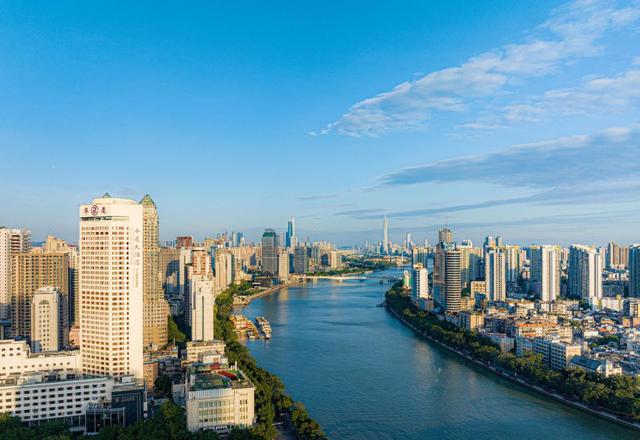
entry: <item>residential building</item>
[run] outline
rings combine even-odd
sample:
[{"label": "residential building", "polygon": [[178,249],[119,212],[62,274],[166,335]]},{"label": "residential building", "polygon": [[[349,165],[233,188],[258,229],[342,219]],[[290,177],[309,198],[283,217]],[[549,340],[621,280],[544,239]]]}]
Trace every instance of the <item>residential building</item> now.
[{"label": "residential building", "polygon": [[278,253],[278,277],[279,281],[283,282],[287,281],[289,277],[290,261],[290,254],[285,250],[283,250]]},{"label": "residential building", "polygon": [[209,341],[214,339],[214,324],[215,286],[215,278],[204,275],[194,275],[191,280],[191,286],[190,293],[192,300],[190,301],[191,309],[191,318],[190,322],[191,328],[191,337],[192,341]]},{"label": "residential building", "polygon": [[0,319],[3,320],[9,319],[11,314],[11,292],[12,264],[12,255],[16,253],[23,253],[28,252],[31,248],[31,234],[29,230],[23,229],[13,229],[0,227]]},{"label": "residential building", "polygon": [[[47,286],[57,287],[60,291],[63,310],[63,327],[68,329],[69,310],[68,291],[68,255],[64,253],[50,253],[35,249],[29,252],[21,253],[13,253],[12,258],[11,301],[11,330],[14,337],[31,337],[31,325],[32,297],[39,288]],[[62,343],[66,343],[69,334],[65,334]]]},{"label": "residential building", "polygon": [[160,273],[159,219],[156,205],[147,193],[140,202],[143,208],[143,283],[144,347],[157,347],[166,345],[168,341],[168,323],[169,307],[164,295]]},{"label": "residential building", "polygon": [[461,311],[458,316],[461,328],[468,331],[475,331],[484,327],[484,313],[480,312],[465,311]]},{"label": "residential building", "polygon": [[421,299],[429,299],[428,278],[428,273],[427,269],[420,264],[416,264],[413,268],[411,274],[412,299],[417,305]]},{"label": "residential building", "polygon": [[60,288],[56,287],[46,286],[38,289],[34,294],[32,299],[31,322],[30,330],[31,336],[31,347],[34,352],[45,351],[58,351],[63,349],[65,344],[69,329],[66,320],[65,303]]},{"label": "residential building", "polygon": [[486,254],[485,261],[485,273],[486,291],[489,301],[506,301],[506,257],[504,253],[492,250]]},{"label": "residential building", "polygon": [[444,283],[445,303],[445,308],[447,312],[456,313],[461,310],[461,271],[460,264],[461,256],[459,250],[453,248],[445,251]]},{"label": "residential building", "polygon": [[640,244],[633,244],[629,249],[629,259],[628,263],[629,269],[629,296],[634,297],[640,297]]},{"label": "residential building", "polygon": [[534,286],[534,289],[541,301],[549,302],[553,301],[560,296],[560,279],[561,275],[560,260],[560,252],[556,246],[531,246],[531,272],[530,279]]},{"label": "residential building", "polygon": [[594,299],[602,297],[602,277],[603,261],[602,254],[597,251],[594,247],[579,245],[572,245],[570,248],[568,273],[568,285],[569,293],[575,296],[578,296],[584,300],[592,302]]}]

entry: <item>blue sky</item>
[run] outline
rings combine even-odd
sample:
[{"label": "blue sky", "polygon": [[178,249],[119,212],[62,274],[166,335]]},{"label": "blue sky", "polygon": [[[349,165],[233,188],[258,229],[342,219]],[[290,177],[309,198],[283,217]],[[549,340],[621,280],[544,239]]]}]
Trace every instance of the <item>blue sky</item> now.
[{"label": "blue sky", "polygon": [[389,212],[392,240],[412,231],[414,239],[434,239],[437,228],[447,221],[460,239],[502,234],[509,243],[637,242],[640,228],[640,4],[636,2],[577,1],[564,4],[550,1],[348,2],[15,2],[0,2],[0,224],[31,228],[36,239],[52,233],[73,241],[77,235],[77,206],[105,192],[138,199],[148,191],[160,208],[162,240],[186,233],[198,237],[237,229],[253,235],[265,227],[285,228],[288,215],[297,216],[300,234],[345,244],[381,239],[381,216]]}]

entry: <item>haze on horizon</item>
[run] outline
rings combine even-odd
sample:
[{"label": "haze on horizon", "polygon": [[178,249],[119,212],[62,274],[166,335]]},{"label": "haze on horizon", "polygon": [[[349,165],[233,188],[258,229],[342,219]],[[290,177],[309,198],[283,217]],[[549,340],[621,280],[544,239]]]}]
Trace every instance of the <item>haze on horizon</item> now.
[{"label": "haze on horizon", "polygon": [[297,218],[300,236],[347,245],[380,240],[383,213],[390,216],[390,239],[398,242],[410,231],[415,241],[432,240],[446,220],[458,239],[502,235],[508,243],[637,243],[640,224],[640,2],[632,1],[512,2],[501,0],[488,4],[469,1],[433,2],[365,2],[300,4],[285,2],[230,4],[219,2],[188,2],[147,6],[142,4],[57,2],[3,3],[0,12],[0,225],[30,228],[36,241],[50,234],[77,241],[77,207],[105,193],[138,200],[148,192],[159,206],[162,241],[181,235],[207,236],[226,231],[242,231],[252,240],[266,227],[284,230],[289,215]]}]

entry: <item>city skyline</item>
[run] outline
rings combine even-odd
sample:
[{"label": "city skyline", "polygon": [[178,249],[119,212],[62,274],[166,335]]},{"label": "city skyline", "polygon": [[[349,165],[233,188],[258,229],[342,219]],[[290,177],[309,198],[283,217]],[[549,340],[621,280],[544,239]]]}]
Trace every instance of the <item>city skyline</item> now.
[{"label": "city skyline", "polygon": [[194,4],[193,8],[129,6],[97,7],[67,3],[44,5],[9,4],[3,8],[4,24],[1,29],[0,124],[1,225],[30,228],[36,240],[50,234],[75,242],[74,212],[81,203],[107,191],[117,197],[136,198],[149,192],[162,210],[161,241],[186,233],[201,237],[229,230],[245,231],[255,242],[264,228],[282,229],[291,214],[298,220],[298,237],[324,237],[344,246],[379,240],[381,219],[388,212],[390,240],[399,241],[409,231],[417,242],[432,237],[445,220],[460,236],[479,242],[487,229],[497,230],[511,243],[634,243],[632,232],[640,227],[638,178],[640,58],[636,45],[640,19],[638,2],[494,2],[490,5],[459,1],[442,4],[415,2],[402,8],[388,1],[367,9],[355,4],[341,6],[340,15],[321,5],[255,5],[253,16],[235,5]]}]

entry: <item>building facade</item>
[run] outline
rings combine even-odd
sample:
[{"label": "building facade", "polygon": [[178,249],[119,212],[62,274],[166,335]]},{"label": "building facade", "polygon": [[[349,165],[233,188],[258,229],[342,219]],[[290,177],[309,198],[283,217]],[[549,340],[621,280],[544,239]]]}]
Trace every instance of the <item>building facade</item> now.
[{"label": "building facade", "polygon": [[159,219],[156,205],[147,193],[140,202],[143,209],[143,311],[144,347],[154,346],[159,347],[167,344],[169,307],[164,295],[160,273]]},{"label": "building facade", "polygon": [[59,288],[55,287],[47,286],[38,289],[34,294],[32,300],[31,323],[31,347],[34,352],[45,351],[61,351],[65,344],[65,335],[68,335],[68,323],[66,322],[65,304],[63,300],[63,296]]},{"label": "building facade", "polygon": [[144,239],[143,206],[132,200],[113,198],[106,194],[89,204],[79,206],[79,239],[81,265],[80,286],[80,347],[82,355],[82,369],[85,374],[116,377],[131,375],[137,378],[143,378],[143,332]]},{"label": "building facade", "polygon": [[31,236],[30,231],[23,229],[13,229],[0,227],[0,319],[9,319],[11,312],[11,293],[12,255],[16,253],[23,253],[28,252],[31,248]]}]

